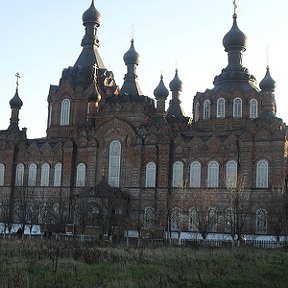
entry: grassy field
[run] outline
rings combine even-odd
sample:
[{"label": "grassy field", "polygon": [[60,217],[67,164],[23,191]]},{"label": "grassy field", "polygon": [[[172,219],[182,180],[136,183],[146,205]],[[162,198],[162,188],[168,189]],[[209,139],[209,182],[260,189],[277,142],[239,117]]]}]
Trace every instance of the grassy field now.
[{"label": "grassy field", "polygon": [[93,288],[112,287],[130,288],[145,287],[165,288],[174,287],[260,287],[288,287],[288,250],[260,250],[249,248],[219,249],[201,249],[178,247],[148,248],[150,249],[118,247],[101,247],[96,243],[84,242],[24,241],[8,241],[0,240],[0,287],[38,287],[89,287]]}]

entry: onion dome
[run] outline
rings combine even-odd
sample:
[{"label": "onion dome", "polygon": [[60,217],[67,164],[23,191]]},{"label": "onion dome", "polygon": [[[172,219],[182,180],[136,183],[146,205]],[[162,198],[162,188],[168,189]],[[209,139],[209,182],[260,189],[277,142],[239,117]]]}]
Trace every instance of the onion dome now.
[{"label": "onion dome", "polygon": [[88,94],[87,98],[88,102],[100,102],[101,98],[101,95],[98,90],[96,84],[94,84],[92,89],[90,93]]},{"label": "onion dome", "polygon": [[163,76],[161,75],[159,84],[158,85],[155,89],[154,92],[154,96],[157,98],[155,99],[160,98],[165,98],[165,99],[167,98],[169,94],[169,90],[165,87],[163,80]]},{"label": "onion dome", "polygon": [[228,51],[233,50],[239,48],[243,51],[247,50],[246,49],[247,36],[238,28],[237,23],[237,16],[235,13],[233,16],[233,23],[232,27],[228,33],[224,36],[223,41],[223,46],[225,47],[225,51]]},{"label": "onion dome", "polygon": [[17,88],[14,96],[10,101],[9,103],[12,110],[13,108],[20,109],[22,107],[23,103],[18,94],[18,90]]},{"label": "onion dome", "polygon": [[171,91],[182,91],[182,81],[179,79],[178,74],[178,69],[176,69],[175,75],[174,79],[170,82],[169,86]]},{"label": "onion dome", "polygon": [[266,91],[274,91],[276,86],[276,83],[271,76],[269,68],[269,66],[267,66],[265,77],[263,79],[259,84],[260,89]]},{"label": "onion dome", "polygon": [[123,59],[126,65],[133,64],[134,64],[138,65],[140,61],[140,56],[136,51],[134,47],[134,39],[131,40],[131,45],[129,50],[124,54]]},{"label": "onion dome", "polygon": [[82,18],[84,26],[89,23],[94,23],[98,26],[100,26],[100,23],[102,19],[102,17],[99,11],[95,8],[94,4],[94,0],[92,0],[91,6],[84,12]]}]

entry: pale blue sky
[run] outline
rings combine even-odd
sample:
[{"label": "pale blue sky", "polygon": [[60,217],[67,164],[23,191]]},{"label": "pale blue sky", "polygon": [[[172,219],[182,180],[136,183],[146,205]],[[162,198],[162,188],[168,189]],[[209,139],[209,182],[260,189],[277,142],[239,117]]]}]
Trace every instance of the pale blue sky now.
[{"label": "pale blue sky", "polygon": [[[136,50],[141,56],[138,72],[140,86],[144,95],[153,97],[153,90],[158,84],[161,71],[163,71],[166,87],[173,78],[176,64],[179,70],[179,76],[183,82],[183,91],[181,97],[187,116],[192,116],[192,100],[197,91],[202,92],[212,87],[213,80],[227,64],[227,56],[222,44],[223,37],[231,27],[233,10],[232,0],[209,0],[205,1],[193,0],[95,0],[95,5],[104,18],[98,30],[100,45],[99,51],[106,68],[113,71],[118,85],[122,85],[126,68],[123,61],[123,55],[129,48],[133,24]],[[47,1],[35,0],[0,0],[0,35],[1,39],[0,54],[0,129],[5,129],[9,126],[10,111],[9,102],[15,93],[16,71],[21,74],[19,94],[24,103],[20,113],[20,127],[27,127],[29,138],[45,136],[47,116],[47,97],[50,84],[58,84],[63,68],[73,66],[81,50],[80,44],[84,33],[82,22],[82,14],[90,6],[91,0],[51,0]],[[276,94],[278,115],[288,124],[288,72],[288,55],[287,51],[288,39],[288,15],[288,0],[238,0],[238,26],[248,37],[248,46],[243,59],[244,64],[260,83],[264,76],[267,63],[267,47],[269,47],[269,65],[272,76],[277,83]]]}]

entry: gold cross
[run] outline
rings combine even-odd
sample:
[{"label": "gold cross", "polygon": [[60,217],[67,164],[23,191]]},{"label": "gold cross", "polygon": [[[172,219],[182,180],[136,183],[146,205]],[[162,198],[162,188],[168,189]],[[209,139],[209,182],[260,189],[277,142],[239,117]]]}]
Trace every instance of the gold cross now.
[{"label": "gold cross", "polygon": [[19,73],[17,72],[15,76],[17,78],[16,83],[16,87],[18,90],[19,82],[19,78],[21,78]]},{"label": "gold cross", "polygon": [[236,0],[233,0],[234,12],[235,15],[236,13],[237,5]]}]

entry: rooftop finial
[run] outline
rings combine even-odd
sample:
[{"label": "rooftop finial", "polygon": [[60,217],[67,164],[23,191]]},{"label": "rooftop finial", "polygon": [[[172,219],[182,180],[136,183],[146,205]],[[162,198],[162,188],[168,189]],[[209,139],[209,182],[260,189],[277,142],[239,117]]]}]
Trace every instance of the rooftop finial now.
[{"label": "rooftop finial", "polygon": [[134,40],[135,34],[135,28],[133,23],[131,27],[131,32],[132,36],[131,39]]},{"label": "rooftop finial", "polygon": [[15,76],[17,78],[16,81],[16,90],[18,90],[19,84],[19,78],[21,78],[19,73],[17,72]]},{"label": "rooftop finial", "polygon": [[266,51],[267,56],[266,54],[267,60],[266,58],[267,62],[267,67],[269,67],[269,46],[267,46]]},{"label": "rooftop finial", "polygon": [[237,16],[236,12],[237,8],[237,5],[236,0],[233,0],[234,12],[233,17],[236,17]]}]

